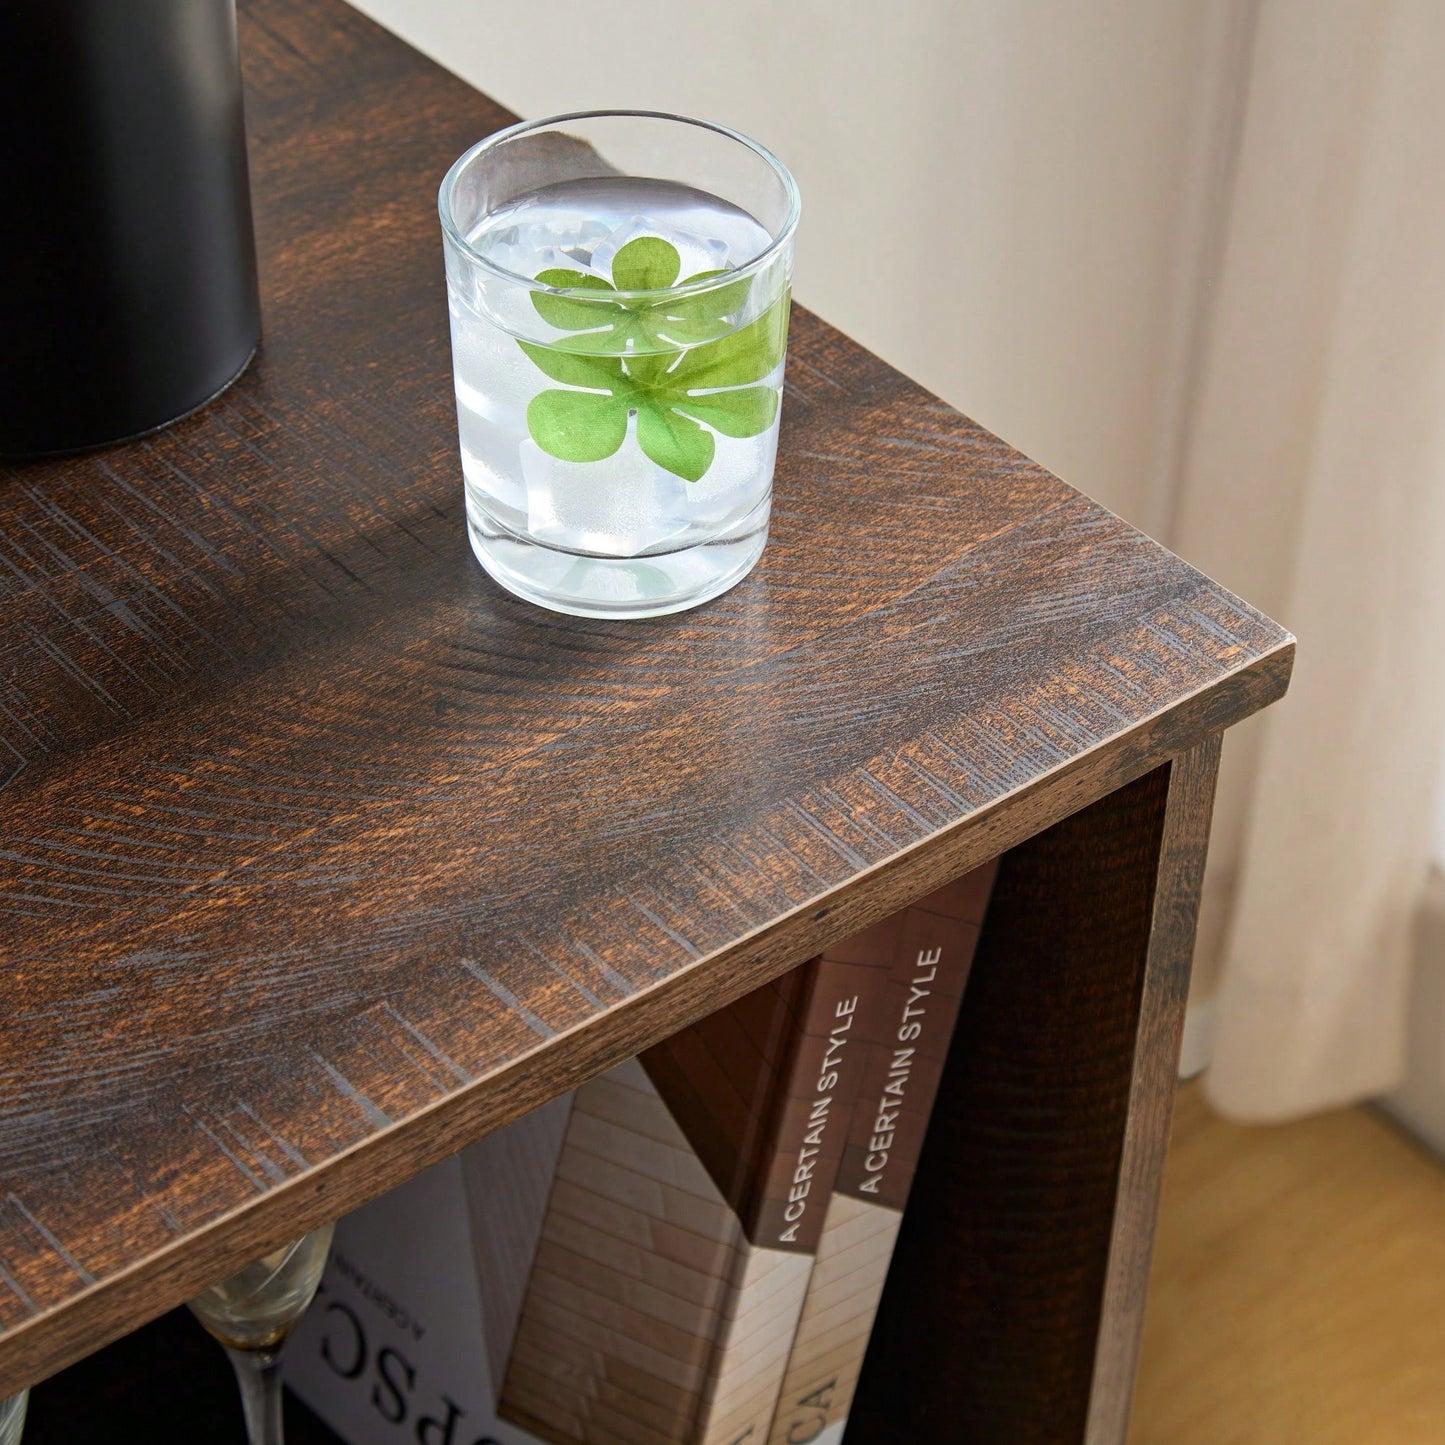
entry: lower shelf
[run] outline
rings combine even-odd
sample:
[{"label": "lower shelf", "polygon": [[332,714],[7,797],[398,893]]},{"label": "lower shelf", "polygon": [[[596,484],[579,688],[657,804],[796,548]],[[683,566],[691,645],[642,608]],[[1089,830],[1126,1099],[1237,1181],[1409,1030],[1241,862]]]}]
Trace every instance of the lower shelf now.
[{"label": "lower shelf", "polygon": [[[225,1354],[185,1309],[169,1313],[40,1384],[33,1391],[22,1445],[76,1445],[89,1441],[121,1445],[246,1445],[239,1395]],[[344,1443],[301,1403],[288,1395],[285,1404],[286,1445],[340,1445]]]}]

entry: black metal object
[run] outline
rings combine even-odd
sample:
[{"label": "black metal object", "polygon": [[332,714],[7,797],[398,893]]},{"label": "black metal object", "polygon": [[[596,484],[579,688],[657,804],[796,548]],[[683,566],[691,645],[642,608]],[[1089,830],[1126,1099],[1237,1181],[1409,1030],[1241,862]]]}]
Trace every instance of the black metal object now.
[{"label": "black metal object", "polygon": [[196,408],[240,374],[258,342],[260,325],[233,0],[4,0],[0,5],[0,455],[15,457],[83,449],[150,431]]}]

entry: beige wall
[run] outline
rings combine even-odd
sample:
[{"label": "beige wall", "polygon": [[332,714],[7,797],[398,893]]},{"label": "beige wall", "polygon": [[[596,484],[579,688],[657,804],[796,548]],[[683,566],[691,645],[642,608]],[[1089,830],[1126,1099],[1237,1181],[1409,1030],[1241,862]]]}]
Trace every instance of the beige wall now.
[{"label": "beige wall", "polygon": [[1141,525],[1167,534],[1181,404],[1190,377],[1198,278],[1206,270],[1230,129],[1238,54],[1253,0],[892,0],[739,0],[711,7],[682,0],[526,0],[357,0],[361,8],[524,116],[609,105],[678,110],[724,121],[769,143],[796,172],[805,200],[796,279],[799,299],[1034,456]]},{"label": "beige wall", "polygon": [[[1235,885],[1264,859],[1305,897],[1308,849],[1248,843],[1261,819],[1278,830],[1319,810],[1310,787],[1285,781],[1261,804],[1261,779],[1323,753],[1307,727],[1311,674],[1324,660],[1354,676],[1318,709],[1340,722],[1345,694],[1368,694],[1349,716],[1375,724],[1368,688],[1384,656],[1438,656],[1438,648],[1413,645],[1434,604],[1406,603],[1389,650],[1370,649],[1355,600],[1337,587],[1329,550],[1300,518],[1341,517],[1350,548],[1387,559],[1386,493],[1410,520],[1408,553],[1419,561],[1421,505],[1406,506],[1422,457],[1409,450],[1439,411],[1418,356],[1433,355],[1438,103],[1417,83],[1438,51],[1437,0],[739,0],[724,9],[680,0],[353,0],[524,116],[592,106],[634,106],[700,113],[758,135],[794,168],[805,196],[796,288],[800,299],[1026,451],[1298,628],[1304,641],[1293,699],[1231,737],[1219,797],[1195,975],[1195,999],[1211,1000],[1227,955],[1231,977],[1253,971],[1301,994],[1278,1007],[1219,1003],[1235,1065],[1215,1087],[1216,1098],[1250,1058],[1281,1058],[1288,1039],[1312,1082],[1282,1104],[1280,1089],[1234,1085],[1234,1105],[1257,1113],[1314,1106],[1336,1095],[1330,1070],[1342,1075],[1344,1048],[1299,1026],[1302,1001],[1335,998],[1341,1034],[1369,1064],[1346,1095],[1380,1088],[1396,1012],[1393,985],[1353,977],[1335,920],[1349,905],[1293,905],[1271,881],[1241,926]],[[1445,994],[1440,927],[1423,929],[1409,1082],[1395,1106],[1417,1128],[1441,1138],[1445,1043],[1433,1007]],[[1352,803],[1333,787],[1329,824],[1362,844],[1364,818],[1384,818],[1379,836],[1402,836],[1376,776],[1357,778]],[[1417,703],[1394,708],[1395,770],[1417,794],[1427,785],[1429,747],[1401,719],[1435,715]],[[1284,955],[1261,920],[1312,921],[1321,944],[1309,969]],[[1210,1007],[1191,1009],[1188,1068],[1201,1067],[1212,1050]],[[1404,564],[1380,569],[1397,594],[1426,596],[1425,584]],[[1390,851],[1374,845],[1344,871],[1360,880]],[[1281,729],[1283,758],[1261,765],[1264,729]],[[1339,510],[1368,477],[1372,507]],[[1445,795],[1438,808],[1437,859],[1445,859]],[[1360,916],[1404,916],[1366,900]],[[1354,777],[1356,758],[1345,748],[1338,777]]]}]

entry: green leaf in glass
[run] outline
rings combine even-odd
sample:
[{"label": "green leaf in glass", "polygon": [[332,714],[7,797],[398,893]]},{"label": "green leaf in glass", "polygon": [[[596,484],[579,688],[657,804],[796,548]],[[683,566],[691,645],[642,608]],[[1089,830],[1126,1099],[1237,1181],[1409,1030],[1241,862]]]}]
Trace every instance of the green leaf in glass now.
[{"label": "green leaf in glass", "polygon": [[680,397],[672,401],[674,408],[707,425],[723,435],[735,438],[745,438],[760,435],[772,425],[778,410],[778,395],[772,387],[756,386],[748,388],[711,392],[699,397]]},{"label": "green leaf in glass", "polygon": [[[758,385],[778,367],[785,348],[789,301],[786,295],[748,325],[730,331],[733,319],[747,302],[753,279],[744,277],[693,295],[616,299],[614,285],[594,274],[555,267],[535,279],[560,290],[597,292],[597,297],[533,293],[533,305],[547,322],[571,333],[563,344],[517,343],[548,378],[580,391],[542,391],[527,407],[528,428],[535,442],[554,457],[575,462],[599,461],[616,453],[626,438],[629,413],[637,412],[637,442],[652,462],[689,481],[699,481],[714,460],[717,434],[741,439],[763,433],[777,420],[778,398],[774,388]],[[637,236],[613,257],[613,284],[625,291],[668,291],[681,271],[677,248],[658,236]],[[688,278],[684,286],[727,276],[726,271],[704,271]]]},{"label": "green leaf in glass", "polygon": [[649,400],[641,403],[638,410],[637,439],[644,453],[657,465],[690,482],[700,480],[711,464],[716,450],[713,436],[695,422]]},{"label": "green leaf in glass", "polygon": [[[585,331],[607,325],[623,313],[623,308],[618,302],[574,297],[534,291],[531,295],[532,305],[545,322],[562,330]],[[613,293],[614,287],[603,278],[590,273],[560,268],[541,271],[535,279],[546,286],[567,290],[588,290]]]},{"label": "green leaf in glass", "polygon": [[569,462],[593,462],[612,456],[621,446],[627,431],[628,409],[626,402],[616,397],[576,391],[546,390],[531,399],[526,412],[529,432],[539,447],[552,456]]},{"label": "green leaf in glass", "polygon": [[678,354],[675,350],[630,355],[623,358],[624,371],[629,379],[638,383],[642,388],[651,389],[663,383],[663,379],[669,367],[677,360]]},{"label": "green leaf in glass", "polygon": [[752,322],[719,339],[686,351],[667,377],[670,389],[689,391],[747,385],[760,382],[772,372],[782,359],[786,340],[789,299],[785,296]]},{"label": "green leaf in glass", "polygon": [[[752,277],[743,277],[738,280],[690,295],[680,296],[662,301],[658,308],[670,318],[698,322],[716,322],[732,315],[741,309],[752,287]],[[721,269],[697,274],[685,280],[681,285],[686,286],[729,274]]]},{"label": "green leaf in glass", "polygon": [[659,237],[639,236],[621,247],[614,255],[611,268],[613,284],[618,290],[662,290],[673,285],[680,271],[680,256],[675,246]]},{"label": "green leaf in glass", "polygon": [[535,365],[550,379],[571,386],[616,392],[623,381],[623,365],[621,357],[580,354],[574,351],[519,340],[517,344]]}]

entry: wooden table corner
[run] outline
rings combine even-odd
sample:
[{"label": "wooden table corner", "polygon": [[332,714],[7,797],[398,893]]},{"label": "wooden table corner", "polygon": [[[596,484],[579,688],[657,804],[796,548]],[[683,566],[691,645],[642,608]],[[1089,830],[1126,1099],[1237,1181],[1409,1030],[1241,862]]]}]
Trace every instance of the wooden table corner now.
[{"label": "wooden table corner", "polygon": [[989,858],[1004,858],[850,1429],[863,1441],[1120,1442],[1124,1440],[1221,736],[1286,690],[1294,642],[1283,629],[807,312],[794,310],[771,543],[751,578],[699,611],[643,623],[585,622],[544,613],[500,593],[467,554],[434,191],[450,160],[510,115],[337,0],[243,0],[240,12],[266,332],[253,367],[218,401],[153,438],[85,456],[0,470],[0,838],[0,1396],[55,1372],[282,1241],[352,1208]]}]

